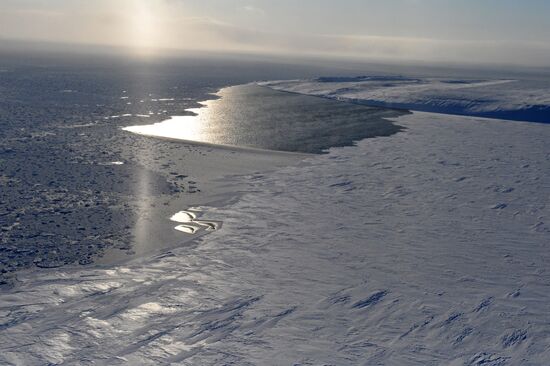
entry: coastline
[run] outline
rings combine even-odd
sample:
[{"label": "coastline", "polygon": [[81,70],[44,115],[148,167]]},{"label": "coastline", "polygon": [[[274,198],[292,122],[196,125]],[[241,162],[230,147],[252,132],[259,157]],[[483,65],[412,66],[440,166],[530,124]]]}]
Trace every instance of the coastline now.
[{"label": "coastline", "polygon": [[[169,196],[164,195],[153,202],[137,204],[138,220],[133,231],[134,244],[125,251],[115,248],[107,249],[102,257],[95,259],[96,265],[112,265],[136,258],[149,253],[172,249],[180,245],[186,245],[208,233],[200,229],[192,234],[174,231],[175,225],[168,218],[180,211],[197,206],[222,206],[229,202],[233,202],[247,190],[240,177],[247,175],[254,179],[276,169],[295,164],[303,160],[318,155],[313,153],[265,149],[246,146],[238,146],[207,142],[200,139],[207,139],[208,130],[201,126],[212,121],[199,119],[204,115],[219,114],[225,117],[224,98],[230,98],[229,104],[235,100],[235,92],[239,96],[243,93],[247,96],[256,92],[256,87],[269,90],[254,83],[225,87],[213,94],[216,98],[199,102],[202,107],[186,109],[192,116],[174,116],[168,119],[151,124],[122,127],[123,132],[144,139],[151,147],[158,143],[166,143],[172,146],[171,151],[160,155],[170,155],[170,175],[178,177],[185,171],[185,177],[193,183],[201,181],[201,188],[197,190],[193,184],[186,190],[193,195],[173,193]],[[373,128],[372,136],[385,136],[401,131],[401,127],[395,125],[386,118],[411,113],[407,111],[375,110],[383,117],[374,116],[373,121],[365,120],[367,130]],[[140,159],[139,163],[146,168],[166,175],[166,169],[161,168],[166,165],[149,159]],[[315,97],[302,96],[299,100],[312,100],[316,102],[335,104],[346,104]],[[182,137],[187,130],[193,131],[193,140]],[[187,156],[177,158],[183,148],[188,150]],[[283,92],[275,91],[267,95],[271,95],[288,94]],[[225,106],[230,114],[234,113],[233,108]],[[353,145],[354,141],[350,139],[345,145]],[[237,114],[237,119],[243,117]],[[156,247],[152,248],[154,242]]]}]

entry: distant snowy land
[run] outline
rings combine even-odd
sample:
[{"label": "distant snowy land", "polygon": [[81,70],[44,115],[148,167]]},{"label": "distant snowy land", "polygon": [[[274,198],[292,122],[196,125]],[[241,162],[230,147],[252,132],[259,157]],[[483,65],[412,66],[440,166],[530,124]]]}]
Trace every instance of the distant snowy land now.
[{"label": "distant snowy land", "polygon": [[400,76],[359,76],[357,77],[322,77],[314,79],[273,81],[259,83],[277,90],[317,96],[376,106],[414,110],[419,111],[465,115],[525,121],[550,123],[550,80],[512,79],[477,79],[455,78],[416,78]]}]

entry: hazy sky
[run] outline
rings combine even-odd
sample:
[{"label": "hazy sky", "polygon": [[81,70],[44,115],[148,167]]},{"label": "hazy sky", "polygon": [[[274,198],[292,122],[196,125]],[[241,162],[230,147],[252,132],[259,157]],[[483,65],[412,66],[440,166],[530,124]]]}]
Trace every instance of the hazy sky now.
[{"label": "hazy sky", "polygon": [[124,46],[141,53],[153,53],[158,49],[203,50],[340,56],[375,60],[379,59],[472,62],[492,62],[550,66],[550,1],[545,0],[205,0],[0,0],[0,38],[42,40],[62,42]]}]

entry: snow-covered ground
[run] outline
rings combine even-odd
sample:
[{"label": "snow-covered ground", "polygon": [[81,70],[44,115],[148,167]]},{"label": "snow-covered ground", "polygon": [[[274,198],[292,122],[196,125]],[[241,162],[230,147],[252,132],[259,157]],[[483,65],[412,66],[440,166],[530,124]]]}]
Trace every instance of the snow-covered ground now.
[{"label": "snow-covered ground", "polygon": [[399,117],[396,121],[408,130],[392,136],[360,141],[356,147],[338,148],[273,173],[230,178],[248,192],[236,202],[223,207],[198,207],[202,220],[224,223],[220,229],[200,238],[194,245],[110,268],[69,268],[20,274],[18,287],[0,294],[0,363],[23,365],[62,364],[73,365],[148,365],[171,364],[192,365],[248,364],[267,365],[547,365],[550,359],[550,210],[550,126],[421,113]]},{"label": "snow-covered ground", "polygon": [[258,84],[278,90],[318,96],[340,100],[360,102],[377,106],[392,107],[432,112],[493,117],[517,120],[529,120],[550,123],[550,84],[549,80],[507,79],[495,79],[433,78],[413,78],[397,76],[366,76],[362,77],[326,77],[304,80],[287,80],[262,82]]}]

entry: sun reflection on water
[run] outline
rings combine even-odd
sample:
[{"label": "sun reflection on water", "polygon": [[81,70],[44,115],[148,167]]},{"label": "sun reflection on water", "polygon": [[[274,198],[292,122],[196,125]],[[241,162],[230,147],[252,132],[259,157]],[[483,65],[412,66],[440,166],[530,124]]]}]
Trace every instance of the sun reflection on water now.
[{"label": "sun reflection on water", "polygon": [[199,108],[188,109],[187,111],[197,114],[192,116],[174,116],[167,120],[150,125],[132,126],[123,128],[123,130],[141,135],[199,142],[210,143],[223,143],[216,135],[216,123],[220,118],[219,111],[211,101],[200,103],[204,105]]}]

